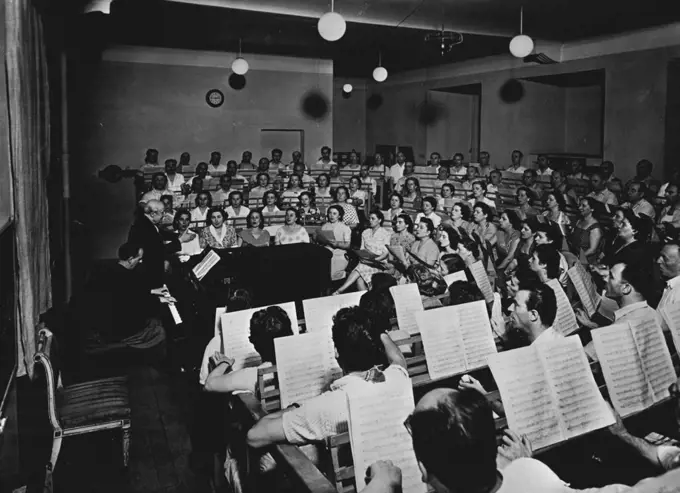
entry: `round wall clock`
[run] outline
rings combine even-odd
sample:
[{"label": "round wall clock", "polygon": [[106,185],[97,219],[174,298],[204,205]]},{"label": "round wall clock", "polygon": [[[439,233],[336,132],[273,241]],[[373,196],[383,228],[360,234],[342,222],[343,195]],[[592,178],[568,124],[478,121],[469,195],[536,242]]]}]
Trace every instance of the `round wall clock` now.
[{"label": "round wall clock", "polygon": [[206,101],[208,105],[214,108],[220,107],[224,102],[224,94],[220,90],[216,89],[212,89],[207,92],[206,97]]}]

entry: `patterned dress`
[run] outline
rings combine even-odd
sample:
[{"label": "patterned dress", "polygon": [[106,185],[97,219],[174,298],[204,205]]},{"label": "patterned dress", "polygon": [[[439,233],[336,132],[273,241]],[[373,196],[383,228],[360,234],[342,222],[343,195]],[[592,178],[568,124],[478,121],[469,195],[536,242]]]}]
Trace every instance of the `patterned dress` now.
[{"label": "patterned dress", "polygon": [[[345,269],[347,268],[348,262],[346,256],[346,252],[344,249],[336,248],[326,247],[332,252],[333,256],[331,260],[331,280],[338,280],[346,277]],[[332,223],[327,222],[321,227],[321,231],[332,231],[335,241],[344,242],[348,244],[351,240],[351,230],[347,225],[341,222]]]},{"label": "patterned dress", "polygon": [[[386,245],[390,244],[392,234],[384,228],[380,227],[375,232],[370,228],[363,231],[361,248],[379,256],[387,253]],[[373,267],[363,263],[359,263],[355,269],[365,282],[370,285],[372,275],[377,272],[382,272],[377,268]]]},{"label": "patterned dress", "polygon": [[223,249],[235,247],[237,246],[237,236],[234,228],[225,224],[224,223],[221,229],[217,230],[212,226],[207,227],[202,230],[200,235],[199,242],[201,248],[210,247],[216,249]]},{"label": "patterned dress", "polygon": [[292,231],[287,231],[287,226],[283,226],[277,230],[275,238],[277,245],[281,245],[301,243],[309,243],[310,241],[308,234],[305,228],[299,225]]}]

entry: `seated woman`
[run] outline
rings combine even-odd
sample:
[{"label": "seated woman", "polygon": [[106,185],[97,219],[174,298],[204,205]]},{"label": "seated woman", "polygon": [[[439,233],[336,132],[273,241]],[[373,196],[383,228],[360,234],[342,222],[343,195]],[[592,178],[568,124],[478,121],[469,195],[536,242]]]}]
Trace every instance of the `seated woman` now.
[{"label": "seated woman", "polygon": [[623,263],[630,265],[645,263],[647,267],[651,270],[653,266],[651,261],[652,257],[651,252],[647,252],[647,242],[651,233],[652,225],[651,220],[646,216],[638,216],[630,210],[621,210],[616,210],[617,220],[615,223],[617,225],[616,230],[617,240],[616,247],[603,258],[603,262],[605,266],[609,267],[619,263]]},{"label": "seated woman", "polygon": [[389,202],[390,208],[386,211],[384,213],[385,220],[392,221],[400,215],[404,213],[403,207],[404,203],[403,197],[398,192],[394,192],[390,195]]},{"label": "seated woman", "polygon": [[471,223],[469,222],[471,218],[471,211],[468,205],[464,202],[456,203],[451,210],[451,219],[450,223],[459,235],[469,232],[471,228]]},{"label": "seated woman", "polygon": [[366,191],[361,188],[362,184],[361,179],[357,176],[352,176],[348,182],[349,188],[350,203],[358,208],[364,206],[367,201],[367,195]]},{"label": "seated woman", "polygon": [[522,221],[539,215],[541,212],[533,207],[533,201],[534,195],[530,189],[524,186],[520,186],[516,192],[516,198],[518,205],[517,214]]},{"label": "seated woman", "polygon": [[320,213],[318,209],[313,205],[313,197],[312,193],[308,191],[303,191],[299,196],[298,212],[304,223],[311,222],[316,222],[320,220]]},{"label": "seated woman", "polygon": [[496,242],[497,260],[496,267],[499,277],[505,274],[512,261],[514,260],[516,251],[518,247],[520,238],[520,231],[522,223],[515,211],[511,210],[506,210],[501,215],[499,222],[500,229],[497,232],[497,244]]},{"label": "seated woman", "polygon": [[317,198],[327,198],[331,197],[330,176],[326,173],[321,173],[317,178],[316,182],[316,186],[314,191]]},{"label": "seated woman", "polygon": [[250,213],[250,209],[242,204],[243,202],[243,196],[242,192],[238,191],[234,191],[230,193],[229,198],[230,205],[225,210],[229,218],[234,219],[241,218],[245,218]]},{"label": "seated woman", "polygon": [[472,183],[472,198],[468,199],[468,202],[472,210],[477,204],[482,203],[495,211],[496,203],[492,200],[486,197],[487,192],[487,188],[484,181],[479,180]]},{"label": "seated woman", "polygon": [[[408,251],[430,267],[434,268],[439,258],[439,248],[434,240],[435,227],[430,219],[423,218],[415,229],[415,233],[416,241],[413,243]],[[407,259],[411,265],[419,262],[411,256]]]},{"label": "seated woman", "polygon": [[560,278],[560,262],[559,253],[555,247],[551,245],[537,245],[533,252],[529,262],[530,269],[537,274],[542,283],[546,283],[551,280]]},{"label": "seated woman", "polygon": [[301,180],[299,175],[294,174],[289,177],[288,185],[287,189],[283,193],[281,197],[283,202],[285,206],[289,207],[297,203],[297,200],[300,194],[305,191],[301,186]]},{"label": "seated woman", "polygon": [[261,211],[264,217],[269,216],[282,215],[283,213],[278,207],[278,197],[276,193],[272,190],[267,190],[264,194],[262,198],[263,207]]},{"label": "seated woman", "polygon": [[431,220],[435,228],[438,228],[441,222],[441,218],[435,211],[437,204],[436,198],[428,196],[422,199],[422,211],[417,214],[415,220],[416,225],[424,218]]},{"label": "seated woman", "polygon": [[244,246],[249,246],[260,247],[269,246],[270,242],[270,235],[268,231],[264,229],[264,224],[261,212],[257,210],[251,210],[246,219],[246,228],[239,233],[239,236]]},{"label": "seated woman", "polygon": [[521,264],[528,265],[528,261],[532,254],[535,247],[535,233],[538,226],[537,222],[533,220],[527,220],[522,222],[522,225],[520,229],[520,240],[516,250],[515,261],[509,268],[511,270],[516,268],[517,263]]},{"label": "seated woman", "polygon": [[446,291],[447,287],[446,283],[440,274],[437,269],[433,269],[419,263],[414,263],[408,268],[407,273],[409,280],[417,285],[421,296],[421,300],[425,309],[437,308],[443,306],[442,302],[436,297],[442,294]]},{"label": "seated woman", "polygon": [[212,200],[211,195],[207,192],[199,192],[195,199],[195,208],[191,212],[191,220],[195,227],[202,228],[206,226],[207,215],[212,205]]},{"label": "seated woman", "polygon": [[440,193],[440,197],[437,201],[437,210],[444,212],[449,213],[453,207],[457,203],[461,200],[455,197],[454,198],[455,189],[454,185],[450,183],[446,183],[441,186]]},{"label": "seated woman", "polygon": [[185,209],[180,209],[175,213],[174,224],[175,230],[181,245],[181,250],[177,254],[181,256],[194,255],[198,254],[202,252],[202,248],[200,247],[199,234],[189,228],[191,221],[191,213]]},{"label": "seated woman", "polygon": [[303,226],[299,224],[300,218],[297,209],[291,207],[285,210],[284,225],[277,230],[275,236],[275,245],[283,245],[301,243],[309,243],[310,241],[307,230]]},{"label": "seated woman", "polygon": [[207,221],[210,225],[202,230],[199,238],[199,242],[201,249],[208,247],[215,249],[222,249],[233,248],[241,246],[241,241],[236,234],[235,229],[231,226],[227,225],[225,221],[228,217],[227,213],[221,209],[217,208],[211,208],[207,214]]},{"label": "seated woman", "polygon": [[459,233],[449,224],[441,224],[438,229],[437,241],[440,251],[439,259],[437,264],[442,275],[446,275],[453,272],[449,267],[452,263],[454,257],[457,257],[457,244],[460,239]]},{"label": "seated woman", "polygon": [[409,177],[404,181],[404,186],[402,191],[404,203],[404,206],[408,208],[417,210],[421,209],[422,205],[422,195],[421,193],[418,179],[414,177]]},{"label": "seated woman", "polygon": [[269,173],[258,173],[256,180],[257,185],[250,189],[249,194],[249,203],[252,207],[258,202],[259,202],[266,192],[271,189]]},{"label": "seated woman", "polygon": [[334,281],[345,279],[348,262],[345,251],[349,250],[351,242],[351,230],[343,221],[344,209],[338,205],[330,205],[327,211],[327,221],[321,228],[321,232],[326,237],[324,244],[331,252],[333,256],[331,260],[331,279]]},{"label": "seated woman", "polygon": [[569,243],[572,251],[580,260],[585,265],[591,264],[596,265],[598,262],[602,247],[603,230],[601,224],[594,218],[593,213],[598,206],[598,202],[593,197],[582,197],[579,203],[579,210],[581,218],[574,226]]},{"label": "seated woman", "polygon": [[343,222],[352,228],[357,226],[359,223],[359,218],[356,209],[352,204],[348,203],[349,197],[348,188],[342,185],[335,189],[334,201],[330,204],[341,207],[343,210]]},{"label": "seated woman", "polygon": [[[374,262],[382,262],[386,260],[388,256],[388,252],[386,246],[390,244],[391,234],[387,230],[382,227],[384,216],[380,210],[374,209],[369,216],[369,227],[362,232],[361,250],[366,250],[376,255]],[[347,278],[345,282],[334,294],[341,294],[356,282],[358,291],[362,291],[368,289],[373,275],[381,271],[380,269],[360,262]]]},{"label": "seated woman", "polygon": [[373,161],[371,165],[371,170],[373,171],[384,175],[386,171],[386,167],[382,156],[380,153],[375,153],[373,157]]},{"label": "seated woman", "polygon": [[558,250],[560,261],[559,265],[560,273],[559,280],[563,287],[566,287],[568,283],[568,273],[569,265],[564,255],[559,250],[560,245],[562,245],[563,239],[561,232],[556,223],[539,223],[535,225],[536,230],[534,237],[534,243],[537,247],[541,245],[549,245]]}]

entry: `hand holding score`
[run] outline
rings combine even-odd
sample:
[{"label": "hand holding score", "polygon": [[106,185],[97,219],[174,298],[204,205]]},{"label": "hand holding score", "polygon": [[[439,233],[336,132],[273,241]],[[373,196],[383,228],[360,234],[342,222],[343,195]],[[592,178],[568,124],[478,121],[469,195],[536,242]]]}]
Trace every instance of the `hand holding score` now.
[{"label": "hand holding score", "polygon": [[366,476],[365,481],[367,485],[372,483],[372,486],[380,485],[380,491],[391,491],[396,492],[401,490],[402,482],[402,475],[401,470],[388,460],[389,461],[378,461],[369,466],[366,472]]},{"label": "hand holding score", "polygon": [[498,448],[498,456],[497,460],[499,469],[502,469],[515,460],[524,457],[530,458],[533,454],[531,444],[526,435],[519,435],[510,429],[506,429],[502,439],[502,443]]}]

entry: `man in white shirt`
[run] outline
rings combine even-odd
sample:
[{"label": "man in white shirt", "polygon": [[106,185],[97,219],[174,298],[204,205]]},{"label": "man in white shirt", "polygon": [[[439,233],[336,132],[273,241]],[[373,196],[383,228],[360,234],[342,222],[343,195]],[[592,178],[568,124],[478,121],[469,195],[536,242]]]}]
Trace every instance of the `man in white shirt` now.
[{"label": "man in white shirt", "polygon": [[479,171],[480,177],[487,178],[490,174],[492,170],[492,166],[490,164],[490,153],[486,151],[482,151],[479,155]]},{"label": "man in white shirt", "polygon": [[546,284],[538,283],[529,286],[521,286],[514,298],[514,301],[510,308],[512,321],[515,328],[525,334],[531,344],[541,345],[565,337],[552,327],[557,313],[557,303],[553,289]]},{"label": "man in white shirt", "polygon": [[172,193],[176,200],[181,199],[182,191],[182,185],[184,184],[185,180],[184,176],[180,173],[177,172],[178,164],[175,159],[169,159],[165,161],[165,172],[167,179],[167,189]]},{"label": "man in white shirt", "polygon": [[212,193],[212,197],[214,206],[219,207],[229,200],[230,193],[236,190],[232,186],[232,179],[229,175],[225,174],[220,177],[220,189]]},{"label": "man in white shirt", "polygon": [[234,181],[239,181],[243,184],[247,184],[247,178],[244,176],[238,173],[238,166],[235,160],[231,160],[227,162],[226,170],[226,174]]},{"label": "man in white shirt", "polygon": [[549,158],[545,155],[539,155],[537,159],[538,169],[535,173],[539,176],[550,176],[553,171],[549,166]]},{"label": "man in white shirt", "polygon": [[244,151],[242,154],[242,160],[238,167],[239,169],[244,170],[252,170],[257,169],[257,165],[252,162],[252,152],[248,151]]},{"label": "man in white shirt", "polygon": [[[331,385],[331,390],[300,404],[266,416],[253,426],[247,434],[248,445],[254,448],[261,448],[277,443],[303,444],[323,440],[327,437],[347,431],[348,412],[346,390],[357,388],[369,387],[379,382],[408,382],[409,377],[406,367],[406,361],[398,348],[386,333],[378,334],[367,311],[359,307],[352,307],[339,310],[333,320],[332,335],[336,350],[338,363],[345,375]],[[388,366],[383,372],[376,368],[383,365]]]},{"label": "man in white shirt", "polygon": [[225,165],[220,163],[221,159],[221,153],[217,151],[211,152],[207,173],[211,175],[225,173],[227,169]]},{"label": "man in white shirt", "polygon": [[406,164],[406,155],[402,152],[398,152],[396,158],[396,163],[391,166],[386,176],[387,179],[391,179],[395,185],[404,175]]},{"label": "man in white shirt", "polygon": [[170,193],[167,187],[168,180],[165,174],[161,172],[153,173],[152,180],[152,189],[141,196],[139,203],[144,204],[152,200],[160,201],[162,196]]},{"label": "man in white shirt", "polygon": [[276,148],[271,151],[270,171],[282,174],[287,169],[289,169],[289,166],[284,164],[281,160],[283,155],[282,149]]},{"label": "man in white shirt", "polygon": [[[208,175],[208,164],[204,162],[199,162],[195,170],[195,175],[190,178],[186,181],[186,185],[190,190],[194,182],[192,181],[196,178],[200,178],[203,182],[206,187],[210,180],[210,178]],[[224,168],[226,172],[226,165]]]},{"label": "man in white shirt", "polygon": [[155,149],[147,149],[145,156],[144,164],[141,167],[142,171],[146,168],[153,168],[161,166],[158,161],[159,152]]},{"label": "man in white shirt", "polygon": [[506,171],[513,173],[523,174],[526,169],[521,163],[523,157],[523,153],[518,150],[513,150],[511,156],[511,164],[510,168],[509,166]]},{"label": "man in white shirt", "polygon": [[591,180],[591,187],[592,191],[587,195],[604,204],[618,206],[618,200],[615,194],[608,189],[605,181],[600,172],[592,173]]},{"label": "man in white shirt", "polygon": [[411,176],[415,173],[415,168],[412,162],[406,162],[404,166],[402,177],[397,180],[394,186],[394,191],[400,193],[404,186],[406,179]]},{"label": "man in white shirt", "polygon": [[[662,314],[667,307],[676,306],[680,301],[680,245],[674,241],[664,246],[657,261],[660,269],[661,276],[666,282],[666,286],[661,299],[657,307],[657,311]],[[669,330],[666,318],[663,316],[663,326],[664,330]]]},{"label": "man in white shirt", "polygon": [[337,164],[332,160],[331,155],[331,148],[327,146],[323,146],[321,149],[321,156],[312,169],[316,170],[320,170],[327,171],[331,168],[332,165]]},{"label": "man in white shirt", "polygon": [[431,153],[430,159],[429,166],[435,168],[437,172],[439,171],[441,164],[441,157],[440,153],[435,151]]},{"label": "man in white shirt", "polygon": [[456,153],[453,157],[453,163],[450,168],[450,176],[455,179],[460,180],[464,179],[467,174],[467,168],[464,164],[464,156],[460,153]]},{"label": "man in white shirt", "polygon": [[630,209],[637,215],[643,214],[653,220],[655,220],[656,212],[653,206],[644,198],[647,193],[647,187],[645,183],[640,181],[632,181],[628,183],[627,192],[628,202],[626,202],[620,207]]}]

